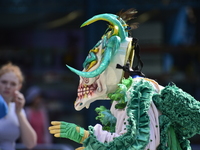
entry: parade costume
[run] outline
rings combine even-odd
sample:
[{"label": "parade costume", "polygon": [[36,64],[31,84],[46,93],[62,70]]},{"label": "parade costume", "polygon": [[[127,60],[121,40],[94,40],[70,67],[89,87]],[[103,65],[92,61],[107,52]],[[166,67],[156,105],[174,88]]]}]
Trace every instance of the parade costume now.
[{"label": "parade costume", "polygon": [[[78,89],[78,96],[74,105],[75,109],[79,111],[85,107],[88,108],[93,101],[105,99],[112,101],[112,105],[109,110],[102,106],[96,108],[97,116],[101,123],[94,126],[89,126],[88,131],[72,123],[60,122],[52,122],[52,126],[48,129],[56,137],[62,137],[70,139],[83,144],[83,147],[77,149],[92,150],[165,150],[187,150],[191,149],[188,139],[194,135],[199,134],[200,128],[200,103],[187,93],[183,91],[174,84],[170,84],[164,88],[155,81],[144,76],[139,65],[132,67],[134,55],[138,58],[138,64],[143,65],[138,54],[138,47],[137,40],[129,36],[128,32],[131,27],[126,23],[136,11],[130,9],[126,14],[121,12],[119,16],[112,14],[103,14],[97,15],[85,22],[82,26],[88,25],[99,20],[107,21],[109,24],[108,29],[97,44],[90,50],[88,55],[83,64],[83,71],[77,70],[69,66],[66,66],[73,72],[80,76],[80,81]],[[126,71],[130,76],[127,78],[123,77]]]}]

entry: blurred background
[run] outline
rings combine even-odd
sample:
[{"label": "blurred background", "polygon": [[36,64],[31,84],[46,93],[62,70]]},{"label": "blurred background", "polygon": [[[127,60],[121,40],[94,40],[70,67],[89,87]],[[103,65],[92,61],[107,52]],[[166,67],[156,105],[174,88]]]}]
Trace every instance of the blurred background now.
[{"label": "blurred background", "polygon": [[[144,65],[143,72],[147,77],[152,78],[159,82],[161,85],[166,86],[169,82],[173,82],[185,91],[189,93],[200,101],[200,8],[200,0],[151,0],[86,0],[0,0],[0,63],[1,65],[10,61],[20,66],[25,76],[26,81],[22,90],[26,97],[29,95],[28,91],[31,87],[36,86],[42,91],[42,99],[43,107],[45,107],[49,122],[54,120],[72,122],[81,126],[87,129],[88,125],[96,125],[94,108],[100,105],[111,105],[107,102],[103,101],[98,101],[91,105],[89,110],[84,109],[78,112],[74,110],[73,104],[76,98],[76,93],[79,80],[79,77],[67,69],[66,64],[78,69],[82,70],[82,64],[89,51],[101,37],[107,27],[107,23],[103,21],[97,22],[83,28],[79,28],[81,24],[88,19],[97,14],[106,13],[116,13],[123,9],[124,10],[135,8],[138,12],[134,21],[139,23],[138,28],[132,31],[132,36],[139,39],[139,44],[141,48],[140,54]],[[63,146],[74,147],[81,146],[69,140],[50,137],[52,146],[45,149],[64,149]],[[190,142],[195,145],[200,144],[199,137],[195,136]],[[18,150],[24,147],[19,145]],[[27,107],[29,102],[27,100]]]}]

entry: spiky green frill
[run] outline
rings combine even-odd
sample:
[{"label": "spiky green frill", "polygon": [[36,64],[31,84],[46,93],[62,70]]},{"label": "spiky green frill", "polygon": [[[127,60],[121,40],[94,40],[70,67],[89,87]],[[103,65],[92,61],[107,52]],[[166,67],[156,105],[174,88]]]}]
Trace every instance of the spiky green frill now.
[{"label": "spiky green frill", "polygon": [[85,150],[143,150],[149,142],[149,136],[150,138],[149,131],[150,133],[148,110],[149,110],[152,97],[153,93],[154,90],[152,86],[149,82],[142,79],[138,82],[133,82],[133,84],[129,90],[130,96],[131,97],[127,104],[127,110],[126,108],[128,118],[127,133],[113,139],[115,140],[112,141],[107,143],[103,143],[99,142],[94,134],[94,128],[90,125],[89,128],[90,135],[84,142],[84,144]]}]

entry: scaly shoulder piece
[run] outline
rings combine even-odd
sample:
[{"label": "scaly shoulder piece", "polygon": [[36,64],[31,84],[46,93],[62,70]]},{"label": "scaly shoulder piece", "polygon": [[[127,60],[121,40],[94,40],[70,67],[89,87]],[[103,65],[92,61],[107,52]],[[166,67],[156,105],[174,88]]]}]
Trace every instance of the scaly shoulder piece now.
[{"label": "scaly shoulder piece", "polygon": [[[157,94],[152,98],[155,104],[162,114],[160,117],[161,121],[161,128],[166,131],[162,134],[162,130],[160,135],[167,135],[166,133],[168,130],[163,128],[162,125],[169,129],[171,127],[173,127],[175,132],[178,136],[177,137],[183,149],[189,149],[189,143],[186,139],[190,138],[196,134],[200,134],[200,102],[196,100],[192,96],[176,86],[177,85],[171,85],[167,86],[162,90],[160,94]],[[162,122],[164,122],[168,122],[168,126],[165,125],[167,124]],[[162,143],[160,144],[166,145],[166,143]],[[160,138],[166,138],[164,137],[160,136],[162,137]]]}]

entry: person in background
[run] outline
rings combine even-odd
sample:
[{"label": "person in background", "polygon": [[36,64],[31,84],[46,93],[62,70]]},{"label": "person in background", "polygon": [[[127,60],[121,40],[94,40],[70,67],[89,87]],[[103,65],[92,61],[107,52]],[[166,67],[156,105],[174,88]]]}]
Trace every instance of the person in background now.
[{"label": "person in background", "polygon": [[7,104],[8,108],[8,114],[4,117],[0,119],[0,149],[3,150],[15,150],[15,145],[16,141],[20,136],[20,139],[25,146],[30,149],[34,147],[36,145],[37,137],[36,133],[27,120],[25,112],[23,108],[25,103],[25,99],[23,94],[19,91],[22,87],[24,79],[23,75],[20,68],[18,66],[11,63],[7,63],[0,68],[0,93]]},{"label": "person in background", "polygon": [[0,120],[2,118],[7,114],[8,110],[7,105],[2,96],[0,94]]},{"label": "person in background", "polygon": [[33,128],[36,132],[38,138],[37,139],[37,144],[48,144],[52,143],[52,138],[48,131],[48,128],[50,124],[49,121],[49,117],[46,108],[44,104],[44,98],[42,90],[37,86],[31,86],[26,92],[27,107],[25,109],[27,116],[29,122]]}]

